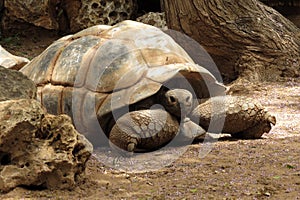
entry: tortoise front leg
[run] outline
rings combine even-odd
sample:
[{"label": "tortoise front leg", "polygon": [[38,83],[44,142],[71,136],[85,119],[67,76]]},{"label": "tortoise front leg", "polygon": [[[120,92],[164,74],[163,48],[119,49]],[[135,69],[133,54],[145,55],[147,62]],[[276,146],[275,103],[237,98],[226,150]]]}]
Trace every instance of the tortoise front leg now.
[{"label": "tortoise front leg", "polygon": [[181,139],[184,143],[185,141],[189,142],[194,141],[192,140],[203,138],[206,134],[207,132],[200,126],[194,122],[189,119],[191,118],[185,117],[181,125],[180,126],[180,134],[181,136],[180,141]]},{"label": "tortoise front leg", "polygon": [[139,149],[148,151],[154,149],[158,148],[162,146],[173,139],[178,133],[180,129],[177,119],[164,110],[158,109],[154,110],[143,110],[135,111],[127,113],[117,120],[110,133],[109,136],[110,143],[126,151],[133,152]]}]

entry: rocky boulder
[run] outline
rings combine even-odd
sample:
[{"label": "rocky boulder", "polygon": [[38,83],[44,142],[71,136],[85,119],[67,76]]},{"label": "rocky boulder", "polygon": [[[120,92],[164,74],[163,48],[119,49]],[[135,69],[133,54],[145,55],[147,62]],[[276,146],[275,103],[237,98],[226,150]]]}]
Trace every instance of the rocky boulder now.
[{"label": "rocky boulder", "polygon": [[137,18],[136,21],[151,25],[159,28],[163,30],[167,30],[168,29],[165,17],[165,13],[153,12],[149,12]]},{"label": "rocky boulder", "polygon": [[137,10],[136,0],[112,0],[108,1],[104,0],[65,0],[65,10],[68,17],[70,21],[70,26],[71,32],[75,32],[89,27],[91,26],[100,24],[111,25],[115,24],[124,20],[130,19],[134,15]]},{"label": "rocky boulder", "polygon": [[[42,0],[44,1],[36,0],[5,0],[4,7],[4,13],[2,21],[5,30],[7,29],[12,21],[21,21],[26,22],[48,29],[53,29],[57,30],[59,28],[59,24],[57,22],[56,17],[58,10],[56,10],[59,0]],[[3,23],[6,22],[8,23]]]},{"label": "rocky boulder", "polygon": [[4,6],[4,12],[2,22],[3,29],[6,30],[13,28],[16,22],[25,22],[51,30],[59,30],[63,32],[75,32],[94,25],[102,24],[111,25],[127,19],[131,19],[137,10],[136,0],[112,0],[108,1],[104,0],[42,0],[44,1],[36,0],[6,0]]},{"label": "rocky boulder", "polygon": [[79,180],[83,177],[85,169],[85,165],[92,152],[92,146],[85,137],[81,135],[75,130],[71,120],[68,116],[64,115],[54,116],[46,113],[45,111],[37,101],[32,99],[22,99],[18,100],[0,101],[0,191],[8,191],[18,186],[25,186],[43,189],[43,188],[56,189],[70,189],[74,187]]},{"label": "rocky boulder", "polygon": [[11,99],[31,99],[36,98],[36,88],[35,83],[28,78],[20,72],[15,70],[7,69],[4,67],[0,66],[0,101],[3,101]]},{"label": "rocky boulder", "polygon": [[26,58],[22,57],[13,55],[7,51],[0,45],[0,65],[6,68],[15,69],[13,70],[18,70],[28,63],[30,61]]}]

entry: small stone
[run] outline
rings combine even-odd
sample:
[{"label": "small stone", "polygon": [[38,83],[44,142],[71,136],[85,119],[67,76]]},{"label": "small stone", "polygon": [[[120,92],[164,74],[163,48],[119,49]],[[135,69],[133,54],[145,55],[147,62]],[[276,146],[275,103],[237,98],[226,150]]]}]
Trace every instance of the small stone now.
[{"label": "small stone", "polygon": [[151,186],[155,185],[151,182],[148,181],[145,183]]},{"label": "small stone", "polygon": [[125,178],[128,179],[130,178],[130,175],[129,174],[125,174]]},{"label": "small stone", "polygon": [[250,196],[253,194],[250,192],[244,192],[245,195]]},{"label": "small stone", "polygon": [[269,197],[270,196],[272,195],[268,192],[265,192],[264,195]]}]

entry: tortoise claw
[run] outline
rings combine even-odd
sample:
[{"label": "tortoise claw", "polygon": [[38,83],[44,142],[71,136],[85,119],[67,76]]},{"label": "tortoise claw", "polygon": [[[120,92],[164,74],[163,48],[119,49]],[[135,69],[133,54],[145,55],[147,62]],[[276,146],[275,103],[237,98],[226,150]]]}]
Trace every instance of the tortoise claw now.
[{"label": "tortoise claw", "polygon": [[134,152],[135,148],[136,148],[136,144],[132,142],[128,144],[127,149],[128,152]]},{"label": "tortoise claw", "polygon": [[267,121],[274,125],[276,125],[276,117],[271,115],[270,115],[268,116],[267,117]]}]

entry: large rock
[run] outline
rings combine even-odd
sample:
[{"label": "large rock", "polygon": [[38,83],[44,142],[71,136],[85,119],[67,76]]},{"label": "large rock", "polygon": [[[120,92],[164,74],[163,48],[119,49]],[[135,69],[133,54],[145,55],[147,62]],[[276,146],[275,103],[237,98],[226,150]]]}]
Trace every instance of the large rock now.
[{"label": "large rock", "polygon": [[23,66],[29,62],[29,59],[23,57],[17,56],[16,56],[12,54],[7,51],[0,45],[0,65],[6,68],[15,69],[13,70],[18,70],[22,68]]},{"label": "large rock", "polygon": [[[59,25],[56,19],[57,12],[60,10],[56,10],[59,0],[6,0],[4,6],[5,7],[4,18],[7,18],[11,20],[11,21],[15,20],[28,22],[37,26],[43,27],[47,29],[53,29],[57,30],[59,27]],[[8,28],[6,27],[10,24],[4,24],[4,28]]]},{"label": "large rock", "polygon": [[2,21],[3,30],[7,30],[13,28],[15,23],[19,21],[23,22],[27,22],[36,26],[37,26],[52,30],[59,30],[63,32],[71,31],[75,32],[94,25],[103,24],[111,25],[130,18],[136,13],[137,9],[136,0],[108,0],[110,1],[102,0],[52,0],[7,0],[4,5],[5,9]]},{"label": "large rock", "polygon": [[103,0],[65,0],[66,7],[63,9],[65,9],[68,17],[70,21],[70,28],[73,33],[80,30],[91,26],[100,24],[111,25],[115,24],[124,20],[130,19],[136,13],[137,7],[136,0],[111,0],[107,1]]},{"label": "large rock", "polygon": [[74,187],[84,174],[85,169],[85,165],[92,152],[92,145],[81,135],[75,130],[69,117],[65,115],[54,116],[47,114],[36,100],[28,99],[23,99],[19,100],[0,101],[0,191],[8,191],[18,186],[25,186],[37,188],[62,189],[69,189]]},{"label": "large rock", "polygon": [[13,99],[23,99],[21,98],[27,99],[31,99],[36,98],[36,86],[34,82],[21,73],[21,72],[9,69],[3,68],[5,67],[0,66],[0,101],[8,100]]},{"label": "large rock", "polygon": [[137,18],[136,21],[151,25],[159,28],[163,30],[167,30],[168,29],[165,17],[165,13],[163,11],[162,13],[156,12],[149,12]]}]

